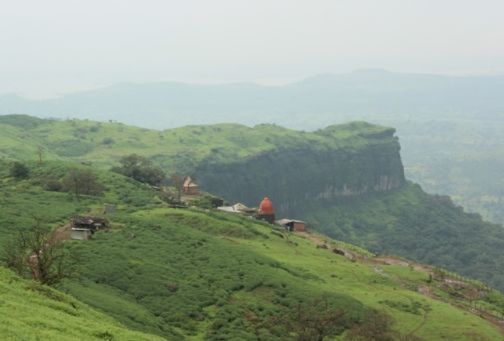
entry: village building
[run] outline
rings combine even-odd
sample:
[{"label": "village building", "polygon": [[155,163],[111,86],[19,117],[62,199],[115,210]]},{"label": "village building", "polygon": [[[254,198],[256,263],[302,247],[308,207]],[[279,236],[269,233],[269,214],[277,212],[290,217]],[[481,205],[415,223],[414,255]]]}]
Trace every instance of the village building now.
[{"label": "village building", "polygon": [[70,234],[70,238],[74,240],[86,240],[90,239],[92,235],[92,231],[88,229],[84,228],[71,228]]},{"label": "village building", "polygon": [[90,239],[93,234],[98,230],[108,227],[109,223],[107,219],[102,218],[98,217],[86,216],[77,216],[72,219],[71,224],[70,235],[71,239],[82,240],[86,240]]},{"label": "village building", "polygon": [[276,221],[277,224],[282,226],[286,228],[288,231],[295,232],[305,232],[306,230],[306,224],[305,222],[300,220],[286,219],[281,219]]},{"label": "village building", "polygon": [[198,195],[199,193],[199,185],[194,182],[190,176],[187,176],[184,180],[182,189],[184,194],[189,195]]},{"label": "village building", "polygon": [[265,197],[261,202],[259,206],[259,209],[257,214],[257,218],[261,220],[264,220],[272,224],[274,224],[275,220],[275,209],[274,209],[272,201],[267,197]]}]

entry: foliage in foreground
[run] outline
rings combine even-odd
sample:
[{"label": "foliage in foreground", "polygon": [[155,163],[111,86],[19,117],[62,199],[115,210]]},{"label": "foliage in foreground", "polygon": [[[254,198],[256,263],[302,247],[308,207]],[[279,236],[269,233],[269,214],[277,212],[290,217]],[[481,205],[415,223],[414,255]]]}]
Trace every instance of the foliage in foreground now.
[{"label": "foliage in foreground", "polygon": [[0,338],[4,340],[118,340],[162,340],[159,337],[129,330],[115,321],[104,313],[100,313],[95,310],[71,297],[49,287],[41,285],[36,282],[23,280],[7,269],[0,267],[0,314],[1,318],[0,329]]}]

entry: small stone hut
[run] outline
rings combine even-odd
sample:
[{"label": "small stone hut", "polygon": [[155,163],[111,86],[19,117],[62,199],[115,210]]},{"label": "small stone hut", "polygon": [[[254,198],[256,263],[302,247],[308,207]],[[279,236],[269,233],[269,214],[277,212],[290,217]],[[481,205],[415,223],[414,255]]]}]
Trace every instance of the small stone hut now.
[{"label": "small stone hut", "polygon": [[306,224],[305,222],[300,220],[286,219],[281,219],[275,222],[278,224],[284,227],[289,231],[294,232],[302,232],[306,231]]},{"label": "small stone hut", "polygon": [[195,195],[199,194],[199,185],[195,183],[191,177],[189,176],[188,176],[184,179],[183,186],[183,193],[187,195]]},{"label": "small stone hut", "polygon": [[98,217],[88,216],[74,216],[71,221],[71,229],[70,233],[71,239],[83,240],[87,240],[98,230],[109,227],[109,223],[107,219]]}]

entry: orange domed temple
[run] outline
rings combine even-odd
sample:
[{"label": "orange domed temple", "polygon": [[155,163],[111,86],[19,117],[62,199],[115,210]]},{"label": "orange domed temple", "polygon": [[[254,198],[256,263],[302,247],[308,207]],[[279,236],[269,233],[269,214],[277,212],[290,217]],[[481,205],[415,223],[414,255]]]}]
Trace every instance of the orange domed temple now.
[{"label": "orange domed temple", "polygon": [[275,212],[273,204],[271,200],[267,197],[265,197],[261,202],[259,206],[258,217],[258,218],[266,221],[272,224],[275,222]]}]

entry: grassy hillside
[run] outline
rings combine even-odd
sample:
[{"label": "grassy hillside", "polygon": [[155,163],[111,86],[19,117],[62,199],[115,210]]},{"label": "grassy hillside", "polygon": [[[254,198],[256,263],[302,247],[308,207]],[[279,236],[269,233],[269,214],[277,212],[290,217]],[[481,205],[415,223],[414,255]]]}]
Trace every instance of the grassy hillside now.
[{"label": "grassy hillside", "polygon": [[376,137],[388,137],[385,141],[394,141],[392,129],[361,122],[329,127],[319,132],[309,133],[305,132],[301,133],[275,125],[259,125],[253,128],[237,124],[221,124],[209,126],[189,126],[161,131],[144,129],[117,123],[102,123],[90,121],[74,120],[59,121],[53,120],[43,120],[21,115],[0,116],[0,131],[2,131],[0,155],[5,158],[33,160],[38,157],[37,151],[39,146],[43,147],[46,159],[67,159],[91,161],[108,166],[113,165],[121,156],[133,153],[137,153],[154,159],[169,171],[180,169],[190,170],[204,160],[210,159],[215,163],[229,163],[241,158],[246,158],[269,151],[310,146],[319,150],[357,150],[379,141]]},{"label": "grassy hillside", "polygon": [[378,253],[389,253],[405,256],[426,263],[445,267],[464,275],[485,280],[496,288],[504,288],[504,277],[501,270],[504,259],[501,251],[504,246],[504,231],[501,226],[483,222],[479,215],[465,213],[461,207],[455,206],[448,197],[427,195],[418,185],[408,184],[407,186],[389,193],[341,201],[315,207],[305,207],[305,217],[320,231],[332,237],[368,248]]},{"label": "grassy hillside", "polygon": [[162,340],[159,337],[129,330],[105,314],[97,311],[71,297],[51,288],[29,281],[23,280],[4,268],[0,266],[0,313],[1,317],[0,330],[0,339],[5,340],[128,340]]},{"label": "grassy hillside", "polygon": [[[405,183],[399,152],[399,145],[391,129],[360,122],[338,126],[331,126],[313,133],[299,132],[273,125],[262,125],[251,128],[239,125],[225,124],[210,126],[192,126],[162,131],[158,131],[128,126],[118,123],[100,123],[89,121],[54,121],[14,115],[0,117],[1,143],[0,152],[4,160],[13,159],[31,160],[38,158],[39,145],[43,147],[43,159],[89,162],[99,169],[106,169],[115,164],[120,157],[133,152],[149,157],[169,173],[175,170],[194,175],[205,188],[230,200],[242,201],[255,206],[264,195],[271,196],[280,212],[297,218],[306,218],[321,230],[339,238],[375,249],[405,255],[486,281],[499,288],[504,288],[504,283],[501,277],[502,264],[499,260],[499,246],[504,242],[504,231],[501,227],[484,223],[477,217],[452,208],[448,200],[440,201],[418,190],[406,192],[411,200],[402,200],[401,191],[392,193],[388,204],[382,204],[379,212],[369,218],[368,212],[375,212],[373,200],[342,202],[339,197],[364,193],[374,188],[396,188]],[[367,224],[365,228],[348,228],[341,224],[341,206],[350,214],[349,221],[358,225]],[[417,231],[430,231],[422,243],[412,242]],[[122,191],[133,201],[143,201],[129,191]],[[488,177],[491,184],[500,182],[494,174]],[[467,248],[471,244],[471,251],[460,251]],[[399,224],[400,218],[408,222]],[[476,230],[486,231],[475,235]],[[381,226],[393,226],[386,229]]]},{"label": "grassy hillside", "polygon": [[[295,325],[296,317],[302,310],[314,315],[324,311],[325,303],[344,313],[335,332],[340,337],[353,332],[367,322],[372,311],[392,319],[392,331],[386,332],[395,338],[403,337],[424,339],[497,340],[503,335],[494,324],[502,312],[504,299],[502,295],[480,284],[467,282],[453,275],[402,260],[378,258],[359,248],[313,234],[295,235],[272,229],[269,225],[245,217],[199,209],[172,209],[158,199],[156,191],[116,174],[94,170],[107,189],[103,196],[84,196],[79,200],[66,193],[46,191],[39,185],[47,175],[58,176],[74,165],[57,162],[47,162],[41,165],[30,163],[31,177],[25,180],[14,180],[1,171],[0,187],[2,192],[0,244],[30,223],[29,215],[43,212],[45,221],[53,227],[64,225],[75,212],[99,212],[105,202],[118,203],[118,211],[108,217],[112,222],[112,229],[97,233],[91,241],[66,241],[66,246],[76,256],[78,276],[66,280],[57,287],[130,328],[176,340],[181,339],[292,339],[298,330]],[[472,303],[467,293],[476,290],[482,294]],[[337,254],[333,249],[347,252],[347,257]]]}]

